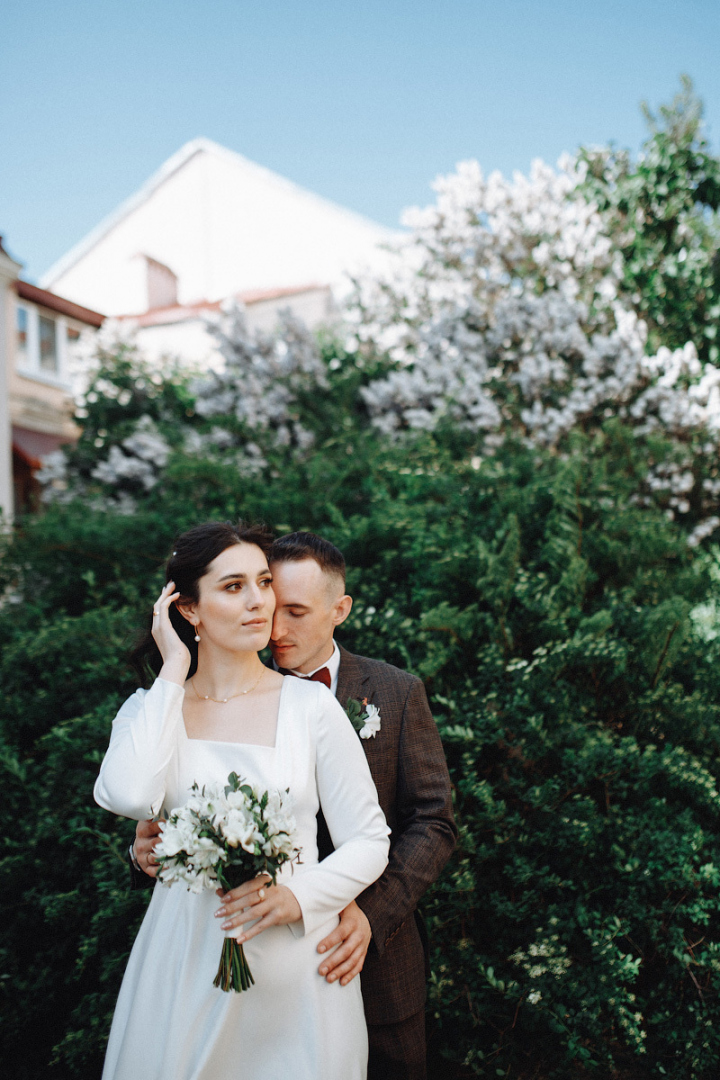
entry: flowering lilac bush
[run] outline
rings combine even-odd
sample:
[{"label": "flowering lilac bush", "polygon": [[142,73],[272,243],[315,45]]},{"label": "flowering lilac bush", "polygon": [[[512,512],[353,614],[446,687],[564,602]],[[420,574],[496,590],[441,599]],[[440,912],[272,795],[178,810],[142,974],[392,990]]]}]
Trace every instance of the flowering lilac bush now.
[{"label": "flowering lilac bush", "polygon": [[143,360],[133,344],[106,335],[92,362],[86,369],[78,393],[75,419],[82,431],[78,443],[53,452],[45,458],[37,479],[44,485],[43,502],[64,504],[80,497],[100,510],[108,505],[128,515],[136,508],[136,497],[148,496],[163,474],[173,449],[182,440],[178,433],[178,417],[186,418],[192,401],[186,389],[187,376],[172,367],[163,375]]},{"label": "flowering lilac bush", "polygon": [[[485,176],[475,161],[436,181],[436,204],[405,215],[410,231],[385,278],[359,282],[345,313],[348,326],[345,348],[328,341],[324,348],[288,313],[272,336],[248,334],[241,307],[229,307],[212,327],[225,366],[194,380],[175,374],[164,381],[173,399],[169,412],[137,410],[147,384],[159,376],[122,372],[122,387],[106,361],[85,396],[82,451],[47,461],[47,497],[65,499],[74,492],[129,510],[156,485],[176,451],[246,473],[279,470],[290,455],[301,458],[321,441],[350,428],[396,442],[414,431],[434,432],[471,457],[491,457],[506,440],[567,455],[574,432],[592,433],[619,419],[645,448],[649,465],[628,497],[641,506],[654,505],[680,520],[692,546],[711,536],[720,523],[720,367],[715,336],[720,318],[720,233],[714,215],[720,201],[720,165],[700,137],[698,109],[687,85],[683,96],[662,115],[636,164],[625,154],[588,150],[561,160],[556,170],[535,161],[529,177]],[[110,385],[127,420],[101,427],[96,403]],[[664,439],[665,451],[659,460],[648,439]]]},{"label": "flowering lilac bush", "polygon": [[302,425],[297,395],[304,389],[323,389],[327,386],[326,371],[317,342],[304,325],[288,311],[281,313],[278,332],[274,335],[249,334],[242,307],[233,304],[211,328],[224,363],[221,370],[212,372],[194,382],[195,410],[199,416],[219,418],[225,430],[235,421],[240,432],[268,434],[272,443],[279,446],[295,446],[302,451],[313,442],[312,432]]},{"label": "flowering lilac bush", "polygon": [[[375,427],[392,438],[412,429],[464,431],[475,436],[475,454],[492,455],[505,438],[567,452],[571,432],[599,430],[609,418],[620,418],[642,441],[652,432],[671,438],[675,449],[652,469],[631,497],[643,505],[653,502],[686,522],[691,543],[699,542],[719,525],[717,460],[720,449],[720,372],[717,349],[704,347],[715,334],[720,313],[720,294],[715,286],[716,306],[707,303],[708,273],[718,274],[718,231],[693,201],[690,177],[685,177],[683,213],[674,205],[676,232],[692,255],[675,261],[646,235],[661,226],[639,209],[644,199],[658,210],[664,205],[656,160],[664,149],[665,172],[681,167],[669,151],[665,132],[656,132],[643,159],[643,186],[624,160],[623,187],[618,162],[602,152],[561,159],[557,172],[536,161],[529,178],[517,175],[509,182],[496,173],[486,178],[477,163],[467,162],[436,182],[437,200],[432,207],[405,215],[412,234],[397,250],[395,272],[385,279],[360,283],[351,313],[360,350],[387,352],[395,367],[386,377],[368,383],[361,392]],[[678,340],[680,319],[671,302],[672,350],[662,342],[662,299],[646,302],[642,278],[670,276],[678,261],[706,272],[685,285],[685,307],[703,307],[703,361],[692,338],[697,322],[685,320],[686,336]],[[705,189],[710,209],[720,205],[720,168],[705,152]],[[628,196],[618,196],[617,190],[635,193],[636,218],[633,239],[627,237]],[[685,149],[681,164],[697,178],[701,165]],[[655,310],[650,349],[646,311]],[[640,270],[638,251],[646,255]]]}]

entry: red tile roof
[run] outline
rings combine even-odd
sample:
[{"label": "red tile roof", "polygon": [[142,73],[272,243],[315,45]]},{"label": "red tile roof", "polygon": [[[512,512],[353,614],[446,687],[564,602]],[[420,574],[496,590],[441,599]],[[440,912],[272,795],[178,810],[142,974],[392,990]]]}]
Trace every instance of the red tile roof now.
[{"label": "red tile roof", "polygon": [[17,280],[14,284],[16,292],[20,298],[27,300],[94,327],[99,328],[105,319],[104,315],[84,307],[48,291],[21,280]]},{"label": "red tile roof", "polygon": [[[160,308],[155,308],[141,314],[116,316],[122,320],[131,320],[139,327],[143,327],[183,322],[195,318],[203,312],[219,311],[225,301],[221,300],[215,301],[199,300],[193,303],[172,305]],[[328,288],[328,286],[316,284],[301,286],[248,291],[235,294],[235,298],[244,304],[250,306],[265,301],[281,299]]]}]

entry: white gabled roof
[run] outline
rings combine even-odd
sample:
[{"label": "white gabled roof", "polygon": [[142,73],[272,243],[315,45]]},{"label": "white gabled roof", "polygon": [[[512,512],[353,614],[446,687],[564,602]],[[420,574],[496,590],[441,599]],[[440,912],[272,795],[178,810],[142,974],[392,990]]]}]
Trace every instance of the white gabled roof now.
[{"label": "white gabled roof", "polygon": [[372,220],[309,191],[282,176],[207,138],[199,137],[186,143],[155,172],[138,191],[128,198],[46,271],[39,280],[43,288],[50,288],[88,254],[110,233],[151,198],[153,194],[191,161],[196,155],[204,153],[218,157],[262,181],[271,189],[283,192],[327,212],[344,217],[349,225],[378,234],[378,241],[391,239],[396,234]]}]

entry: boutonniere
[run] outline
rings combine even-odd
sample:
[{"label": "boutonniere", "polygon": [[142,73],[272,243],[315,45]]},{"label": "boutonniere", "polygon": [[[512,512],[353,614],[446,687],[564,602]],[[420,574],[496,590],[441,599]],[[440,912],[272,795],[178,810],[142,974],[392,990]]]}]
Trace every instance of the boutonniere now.
[{"label": "boutonniere", "polygon": [[381,719],[378,707],[368,703],[367,698],[363,698],[361,702],[356,699],[348,699],[345,710],[352,725],[362,740],[374,737],[381,727]]}]

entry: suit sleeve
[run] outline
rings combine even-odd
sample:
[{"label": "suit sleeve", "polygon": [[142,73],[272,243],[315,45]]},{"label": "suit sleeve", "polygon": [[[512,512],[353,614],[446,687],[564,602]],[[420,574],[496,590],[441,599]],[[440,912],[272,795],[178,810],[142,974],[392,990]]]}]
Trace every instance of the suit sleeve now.
[{"label": "suit sleeve", "polygon": [[398,751],[397,818],[392,834],[389,863],[381,877],[356,899],[370,922],[375,946],[380,955],[408,916],[413,912],[426,889],[437,879],[455,847],[457,832],[452,811],[450,779],[440,737],[431,713],[422,681],[413,678],[403,710]]},{"label": "suit sleeve", "polygon": [[149,875],[141,870],[137,870],[131,861],[128,853],[126,860],[130,875],[130,887],[131,891],[144,890],[149,889],[156,884],[156,878]]}]

